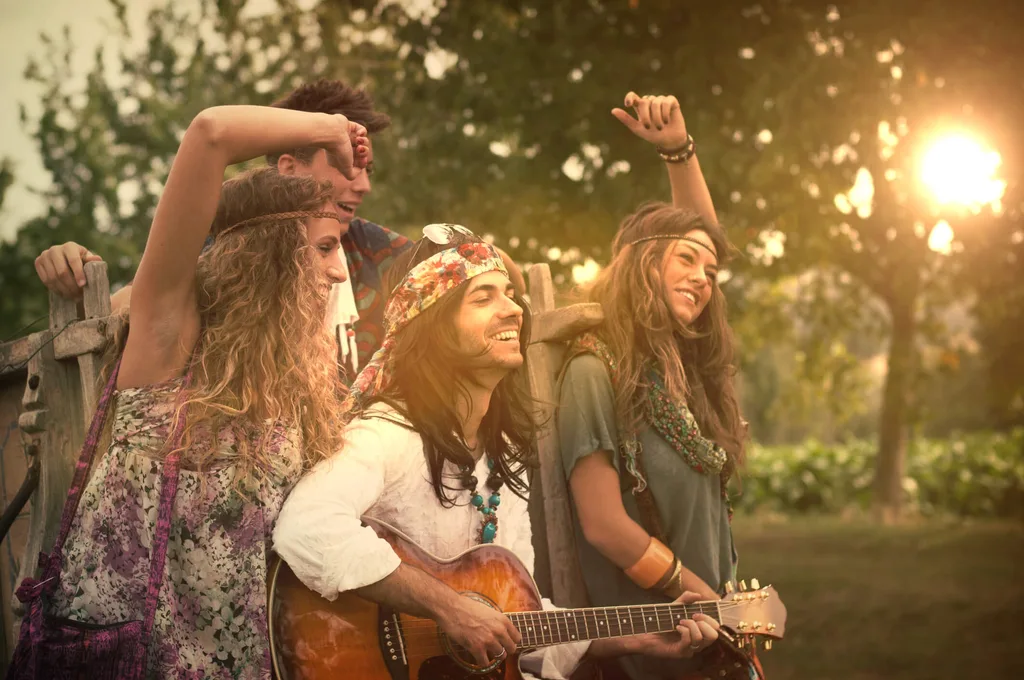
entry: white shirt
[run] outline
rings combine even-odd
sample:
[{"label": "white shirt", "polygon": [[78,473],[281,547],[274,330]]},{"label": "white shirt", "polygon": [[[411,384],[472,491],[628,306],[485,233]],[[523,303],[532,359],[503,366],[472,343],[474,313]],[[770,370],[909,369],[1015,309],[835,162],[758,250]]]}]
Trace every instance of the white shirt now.
[{"label": "white shirt", "polygon": [[[379,403],[365,417],[353,421],[346,430],[344,450],[332,458],[319,464],[295,486],[280,512],[273,535],[274,547],[302,582],[331,601],[340,593],[375,583],[396,571],[401,561],[389,544],[360,522],[362,517],[380,520],[400,530],[423,549],[440,558],[449,559],[478,544],[482,513],[469,503],[470,491],[461,489],[459,469],[448,461],[442,472],[447,485],[460,491],[447,491],[457,501],[454,507],[444,507],[435,495],[419,434],[400,424],[406,422],[393,408]],[[527,501],[504,489],[498,509],[498,530],[495,543],[512,551],[533,574],[534,555]],[[521,656],[523,668],[551,680],[562,680],[573,671],[588,648],[588,641],[546,648]],[[486,500],[492,491],[485,486],[488,475],[486,456],[482,456],[473,473],[478,481],[478,491]],[[554,608],[546,600],[544,608]]]},{"label": "white shirt", "polygon": [[358,372],[359,368],[355,337],[354,332],[350,337],[348,333],[359,318],[358,309],[355,301],[351,278],[346,258],[342,257],[341,262],[345,269],[345,282],[332,284],[328,298],[326,323],[330,334],[338,339],[338,348],[341,361],[346,366],[350,365],[353,371]]}]

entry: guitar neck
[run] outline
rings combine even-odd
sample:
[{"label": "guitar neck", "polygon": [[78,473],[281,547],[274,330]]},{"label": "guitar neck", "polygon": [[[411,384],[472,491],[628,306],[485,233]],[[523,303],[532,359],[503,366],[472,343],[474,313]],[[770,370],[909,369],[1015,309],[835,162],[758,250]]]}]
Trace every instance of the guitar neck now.
[{"label": "guitar neck", "polygon": [[550,611],[512,612],[506,614],[520,632],[523,647],[533,648],[579,641],[629,636],[647,633],[663,633],[675,630],[680,620],[701,613],[721,622],[720,602],[715,601],[687,604],[658,604],[554,610]]}]

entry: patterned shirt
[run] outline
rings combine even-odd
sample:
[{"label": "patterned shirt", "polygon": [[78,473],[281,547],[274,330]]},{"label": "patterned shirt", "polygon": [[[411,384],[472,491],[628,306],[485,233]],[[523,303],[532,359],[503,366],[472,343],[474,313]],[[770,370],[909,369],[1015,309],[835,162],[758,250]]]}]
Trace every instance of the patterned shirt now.
[{"label": "patterned shirt", "polygon": [[[271,662],[268,631],[266,579],[270,537],[282,503],[301,467],[296,431],[278,427],[264,443],[275,467],[245,499],[234,490],[234,470],[231,459],[238,452],[230,431],[220,434],[216,464],[204,473],[182,468],[175,500],[164,573],[149,652],[147,678],[212,678],[228,680],[271,680]],[[159,456],[169,435],[174,405],[181,378],[149,386],[119,390],[111,430],[111,442],[86,486],[67,541],[59,591],[54,593],[53,614],[91,624],[110,624],[144,618],[151,551],[157,520],[163,463]]]},{"label": "patterned shirt", "polygon": [[352,282],[354,295],[359,315],[355,328],[359,365],[365,366],[382,343],[384,337],[383,324],[384,310],[389,291],[382,290],[383,273],[390,267],[396,256],[413,245],[412,240],[376,224],[356,217],[351,223],[347,234],[341,238]]}]

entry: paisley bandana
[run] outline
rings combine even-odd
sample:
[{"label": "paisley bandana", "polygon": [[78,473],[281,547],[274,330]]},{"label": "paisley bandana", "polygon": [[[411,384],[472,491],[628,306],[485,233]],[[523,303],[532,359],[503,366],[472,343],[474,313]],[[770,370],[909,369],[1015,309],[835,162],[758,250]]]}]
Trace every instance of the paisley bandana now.
[{"label": "paisley bandana", "polygon": [[[345,411],[350,413],[366,404],[371,397],[381,392],[386,386],[390,370],[391,353],[397,335],[416,317],[463,283],[479,275],[498,270],[507,276],[508,272],[500,255],[490,244],[476,242],[461,244],[439,252],[415,266],[394,290],[388,300],[384,315],[385,338],[380,348],[354,381],[344,405]],[[465,234],[471,232],[457,225],[429,225],[424,231],[424,236],[435,243],[446,244],[449,240],[439,240],[438,227]]]}]

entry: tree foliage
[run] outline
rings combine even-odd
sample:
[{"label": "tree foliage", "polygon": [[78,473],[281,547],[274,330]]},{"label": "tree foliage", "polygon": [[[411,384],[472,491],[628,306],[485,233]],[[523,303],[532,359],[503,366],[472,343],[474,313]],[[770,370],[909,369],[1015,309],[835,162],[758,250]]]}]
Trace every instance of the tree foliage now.
[{"label": "tree foliage", "polygon": [[[755,397],[764,429],[794,405],[806,415],[823,399],[837,431],[865,417],[851,402],[869,395],[861,365],[898,326],[904,373],[897,398],[909,419],[928,414],[911,395],[927,388],[917,350],[922,341],[952,348],[942,311],[955,301],[967,306],[976,321],[1001,423],[1010,423],[1024,373],[1007,330],[1024,331],[1021,302],[1020,132],[1022,90],[1014,27],[1020,25],[1020,7],[986,0],[923,14],[906,4],[768,0],[762,3],[582,0],[406,3],[376,0],[321,1],[306,11],[290,0],[278,0],[275,11],[255,16],[245,0],[203,1],[198,18],[168,1],[150,11],[143,48],[130,47],[124,3],[112,1],[120,22],[111,40],[94,53],[84,89],[68,89],[76,68],[70,34],[50,39],[26,75],[43,86],[43,115],[27,122],[53,181],[45,214],[25,225],[14,247],[4,251],[3,284],[29,289],[32,256],[51,243],[74,239],[98,251],[113,265],[113,280],[125,281],[137,262],[160,190],[182,132],[198,110],[217,103],[266,103],[304,80],[329,76],[369,86],[395,126],[374,142],[379,173],[365,212],[371,219],[397,228],[453,219],[493,235],[522,262],[556,259],[566,279],[574,262],[590,257],[601,262],[618,221],[644,200],[668,197],[667,181],[657,156],[609,115],[627,91],[678,95],[719,212],[741,252],[726,286],[744,353],[745,389]],[[939,213],[916,180],[921,149],[949,123],[980,130],[1003,155],[1008,186],[1001,216]],[[866,170],[874,181],[870,212],[837,201]],[[0,310],[3,326],[15,327],[46,306],[29,295]],[[957,237],[946,256],[928,249],[928,236],[938,217],[948,218]]]}]

